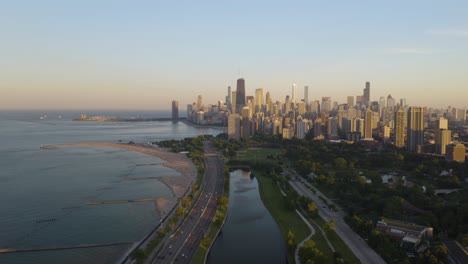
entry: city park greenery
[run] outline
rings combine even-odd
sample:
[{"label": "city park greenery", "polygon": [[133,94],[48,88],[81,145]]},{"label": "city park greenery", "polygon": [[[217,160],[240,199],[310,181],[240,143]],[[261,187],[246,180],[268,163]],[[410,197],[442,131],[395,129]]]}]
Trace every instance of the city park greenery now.
[{"label": "city park greenery", "polygon": [[[418,155],[390,145],[370,146],[364,144],[330,143],[326,141],[304,140],[284,140],[277,136],[257,134],[251,138],[239,141],[227,140],[225,135],[220,135],[215,141],[216,146],[223,151],[225,155],[243,163],[251,165],[254,169],[267,172],[274,182],[279,182],[283,190],[287,190],[287,178],[280,174],[284,168],[293,169],[328,196],[336,201],[348,214],[345,220],[359,234],[387,261],[409,262],[405,251],[400,248],[398,242],[387,237],[374,229],[376,223],[381,217],[385,217],[433,227],[435,235],[432,248],[418,254],[414,261],[418,263],[430,263],[445,262],[447,255],[439,253],[447,249],[437,241],[445,239],[456,239],[464,245],[468,247],[468,196],[465,182],[468,165],[447,161],[439,156]],[[408,186],[394,182],[392,188],[383,183],[381,175],[390,173],[407,177]],[[435,195],[435,189],[458,188],[462,190],[443,196]],[[289,196],[283,204],[290,209],[295,208],[298,197]],[[261,149],[267,149],[271,153],[265,155],[267,159],[261,159]],[[439,176],[442,171],[450,172],[450,176]],[[283,236],[292,241],[291,236],[283,232]],[[257,177],[261,185],[261,177]],[[310,249],[313,243],[308,243]]]}]

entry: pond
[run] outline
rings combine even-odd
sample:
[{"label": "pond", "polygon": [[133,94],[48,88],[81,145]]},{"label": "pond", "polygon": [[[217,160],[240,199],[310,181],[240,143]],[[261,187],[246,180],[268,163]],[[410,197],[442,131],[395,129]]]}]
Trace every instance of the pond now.
[{"label": "pond", "polygon": [[237,170],[230,173],[230,191],[228,217],[224,226],[220,234],[216,240],[208,256],[207,261],[208,264],[222,263],[275,263],[282,264],[287,263],[287,257],[286,246],[282,237],[279,227],[262,202],[259,192],[257,180],[248,172]]}]

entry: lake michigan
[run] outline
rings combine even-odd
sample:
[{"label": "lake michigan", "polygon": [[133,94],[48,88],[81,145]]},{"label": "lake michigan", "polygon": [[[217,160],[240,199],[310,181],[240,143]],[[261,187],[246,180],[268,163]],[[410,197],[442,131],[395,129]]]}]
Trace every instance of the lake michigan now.
[{"label": "lake michigan", "polygon": [[[161,198],[174,199],[172,192],[168,187],[156,179],[129,181],[124,179],[135,177],[171,176],[176,177],[179,173],[162,165],[164,161],[155,157],[127,150],[102,147],[61,147],[54,149],[40,149],[41,145],[84,142],[126,142],[133,141],[139,143],[169,139],[179,139],[205,134],[216,135],[225,131],[221,128],[196,128],[180,122],[93,122],[71,121],[80,116],[81,112],[65,111],[12,111],[0,113],[0,249],[9,248],[19,249],[45,247],[68,246],[88,244],[133,243],[143,238],[158,224],[161,217],[160,213],[152,202],[87,205],[87,203],[113,200],[133,200],[151,198]],[[130,244],[115,246],[52,251],[0,254],[0,263],[116,263],[131,246]],[[87,116],[95,115],[127,117],[170,117],[170,112],[130,112],[98,111]]]}]

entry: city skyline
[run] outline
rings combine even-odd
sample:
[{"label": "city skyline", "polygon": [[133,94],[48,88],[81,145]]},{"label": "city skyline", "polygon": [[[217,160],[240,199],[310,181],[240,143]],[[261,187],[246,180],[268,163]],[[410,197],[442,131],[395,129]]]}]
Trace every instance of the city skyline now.
[{"label": "city skyline", "polygon": [[332,97],[332,101],[345,102],[348,95],[361,95],[364,82],[369,81],[372,85],[371,101],[390,94],[397,98],[406,98],[409,104],[442,108],[449,106],[466,109],[468,95],[466,70],[468,66],[468,2],[454,1],[450,3],[419,1],[395,1],[391,3],[342,4],[301,2],[294,5],[287,3],[259,2],[212,3],[206,2],[166,3],[142,2],[138,5],[118,1],[106,2],[82,1],[74,3],[57,1],[42,1],[38,3],[7,2],[0,4],[0,27],[3,33],[0,66],[2,70],[0,109],[170,109],[170,101],[177,100],[182,106],[191,103],[196,95],[203,94],[205,103],[224,99],[227,86],[236,87],[235,79],[244,77],[246,95],[254,95],[256,89],[261,88],[278,98],[292,97],[291,88],[294,82],[297,86],[296,97],[302,98],[304,85],[309,87],[309,100],[318,100],[322,97]]}]

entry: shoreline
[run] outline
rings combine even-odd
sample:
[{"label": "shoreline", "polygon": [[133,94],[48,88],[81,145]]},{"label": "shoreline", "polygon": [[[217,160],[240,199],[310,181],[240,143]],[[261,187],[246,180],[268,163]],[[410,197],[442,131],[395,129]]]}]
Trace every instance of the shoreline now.
[{"label": "shoreline", "polygon": [[[191,184],[195,181],[197,173],[196,167],[186,155],[178,153],[174,153],[159,149],[156,149],[152,147],[135,144],[103,142],[80,142],[78,143],[66,143],[41,146],[42,149],[53,149],[61,147],[105,147],[122,149],[141,153],[153,156],[162,160],[163,160],[162,166],[172,169],[179,173],[181,176],[173,176],[157,178],[159,181],[170,189],[174,196],[174,201],[156,202],[154,203],[156,209],[160,214],[161,219],[163,219],[177,202],[178,199],[184,197],[188,189],[191,188]],[[158,201],[161,198],[157,198]]]}]

